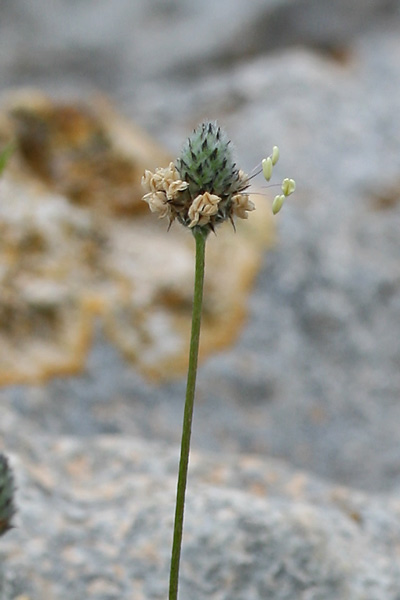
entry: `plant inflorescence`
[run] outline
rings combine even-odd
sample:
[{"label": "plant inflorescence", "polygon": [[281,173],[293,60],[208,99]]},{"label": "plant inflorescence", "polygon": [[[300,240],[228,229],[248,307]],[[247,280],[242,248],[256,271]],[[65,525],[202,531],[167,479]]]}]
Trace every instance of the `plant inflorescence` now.
[{"label": "plant inflorescence", "polygon": [[[186,142],[178,159],[164,168],[157,168],[154,173],[146,169],[142,180],[142,184],[146,192],[143,198],[148,204],[151,211],[169,220],[169,227],[176,220],[193,232],[196,244],[195,273],[191,335],[185,405],[184,410],[172,549],[170,575],[169,600],[177,600],[178,594],[179,567],[182,541],[185,498],[189,458],[200,333],[205,263],[205,247],[208,234],[225,221],[229,220],[235,229],[235,218],[248,219],[248,213],[256,208],[249,196],[249,189],[252,178],[262,172],[266,180],[270,181],[274,167],[279,159],[279,148],[274,146],[271,155],[264,159],[254,175],[249,176],[235,165],[232,154],[229,140],[224,132],[214,122],[206,122],[196,128]],[[286,197],[293,193],[295,189],[294,179],[284,179],[281,185],[281,193],[274,197],[271,211],[276,215],[280,210]]]}]

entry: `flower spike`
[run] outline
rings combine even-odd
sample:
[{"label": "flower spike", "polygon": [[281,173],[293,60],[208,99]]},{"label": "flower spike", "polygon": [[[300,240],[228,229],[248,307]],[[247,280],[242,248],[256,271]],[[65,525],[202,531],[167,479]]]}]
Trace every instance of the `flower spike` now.
[{"label": "flower spike", "polygon": [[[147,202],[151,211],[158,214],[160,218],[168,217],[170,227],[175,219],[195,233],[200,228],[205,235],[214,230],[217,225],[229,219],[234,227],[234,218],[248,219],[248,213],[256,208],[249,198],[248,189],[252,178],[237,167],[233,160],[229,140],[224,132],[213,122],[206,122],[196,128],[186,142],[178,159],[164,168],[157,168],[154,173],[146,169],[141,181],[146,192],[142,199]],[[269,182],[280,154],[278,146],[273,146],[272,154],[262,160],[262,171],[265,179]],[[278,213],[285,198],[295,191],[295,183],[293,179],[284,179],[282,183],[282,194],[275,198],[272,209],[274,214]]]},{"label": "flower spike", "polygon": [[206,234],[214,230],[216,225],[228,219],[233,223],[233,217],[247,219],[247,213],[255,209],[246,192],[249,185],[249,178],[243,171],[239,170],[234,162],[230,148],[230,142],[225,134],[215,123],[209,122],[199,126],[188,139],[183,148],[179,158],[165,169],[159,168],[154,173],[146,170],[141,182],[147,192],[143,198],[149,205],[151,211],[159,213],[160,218],[168,217],[170,225],[175,218],[183,225],[193,230],[201,227]]}]

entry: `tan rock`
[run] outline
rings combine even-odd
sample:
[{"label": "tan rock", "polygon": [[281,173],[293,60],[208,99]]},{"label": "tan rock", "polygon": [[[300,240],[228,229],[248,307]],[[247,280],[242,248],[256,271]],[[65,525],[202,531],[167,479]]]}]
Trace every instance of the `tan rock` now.
[{"label": "tan rock", "polygon": [[[82,368],[91,340],[94,316],[100,316],[109,339],[146,374],[158,378],[168,378],[182,373],[185,368],[190,325],[194,246],[191,234],[175,223],[170,233],[150,212],[141,198],[140,180],[145,168],[165,164],[169,158],[142,133],[119,117],[103,100],[84,105],[56,104],[37,93],[30,92],[8,98],[0,114],[0,143],[12,137],[16,139],[17,149],[0,184],[0,384],[24,381],[39,381],[56,374],[74,372]],[[260,262],[262,251],[272,239],[272,224],[265,204],[258,202],[258,209],[246,223],[239,223],[237,235],[226,224],[209,240],[201,352],[203,356],[234,341],[245,316],[247,296]]]}]

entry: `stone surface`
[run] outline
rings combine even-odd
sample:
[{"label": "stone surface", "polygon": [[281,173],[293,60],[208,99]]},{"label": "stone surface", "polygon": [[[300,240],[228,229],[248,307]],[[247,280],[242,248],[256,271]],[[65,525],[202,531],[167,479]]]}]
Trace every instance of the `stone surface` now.
[{"label": "stone surface", "polygon": [[[53,3],[10,0],[3,2],[0,29],[0,81],[3,89],[16,85],[37,85],[59,97],[84,96],[95,88],[108,93],[118,106],[175,154],[190,129],[205,117],[218,119],[234,140],[239,162],[249,172],[276,142],[282,151],[277,175],[296,178],[297,192],[278,218],[279,244],[266,256],[248,305],[249,317],[237,344],[207,360],[200,371],[193,440],[197,455],[192,460],[182,570],[182,598],[249,599],[272,598],[394,600],[399,599],[400,375],[400,311],[399,230],[400,132],[399,1],[378,0],[304,0],[192,2],[141,2]],[[20,493],[19,528],[3,537],[1,549],[7,558],[2,595],[63,598],[72,584],[77,597],[112,598],[165,598],[175,473],[184,389],[183,380],[156,387],[125,363],[100,331],[88,358],[85,372],[77,377],[52,379],[46,386],[13,386],[1,390],[3,444],[15,463]],[[270,456],[286,460],[276,464]]]},{"label": "stone surface", "polygon": [[[51,376],[75,372],[83,368],[96,316],[103,322],[106,334],[121,352],[149,376],[168,379],[185,371],[189,336],[193,271],[193,238],[181,228],[166,236],[167,225],[158,223],[142,200],[141,177],[146,167],[168,164],[170,159],[141,133],[128,125],[103,103],[83,104],[55,104],[35,91],[7,99],[2,115],[4,139],[14,139],[17,147],[0,187],[1,272],[0,277],[0,383],[39,382]],[[243,321],[249,287],[259,267],[262,251],[272,240],[272,220],[260,209],[256,218],[237,227],[238,235],[226,228],[208,246],[209,266],[204,310],[202,356],[225,346],[233,340]],[[232,260],[236,269],[228,269]]]},{"label": "stone surface", "polygon": [[[191,460],[190,491],[188,495],[182,562],[181,597],[248,600],[269,597],[288,600],[295,598],[356,598],[396,600],[399,591],[398,538],[400,531],[400,499],[367,495],[322,483],[279,462],[261,460],[254,456],[194,455]],[[16,528],[2,540],[2,552],[8,556],[2,599],[29,598],[134,598],[146,600],[161,599],[167,597],[169,544],[171,539],[177,450],[168,446],[112,436],[104,436],[78,441],[72,438],[43,436],[35,441],[27,440],[19,447],[20,458],[13,461],[18,476],[20,510]]]}]

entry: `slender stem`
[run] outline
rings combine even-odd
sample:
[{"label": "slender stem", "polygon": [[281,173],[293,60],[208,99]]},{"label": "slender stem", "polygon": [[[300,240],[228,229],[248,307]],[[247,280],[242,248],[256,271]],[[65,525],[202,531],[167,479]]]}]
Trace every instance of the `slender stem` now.
[{"label": "slender stem", "polygon": [[196,244],[195,275],[190,346],[186,393],[181,442],[181,450],[177,487],[173,542],[171,558],[169,600],[178,600],[178,590],[179,570],[182,540],[184,513],[185,498],[189,458],[192,421],[195,391],[200,333],[202,306],[205,263],[205,248],[207,233],[198,228],[194,232]]}]

